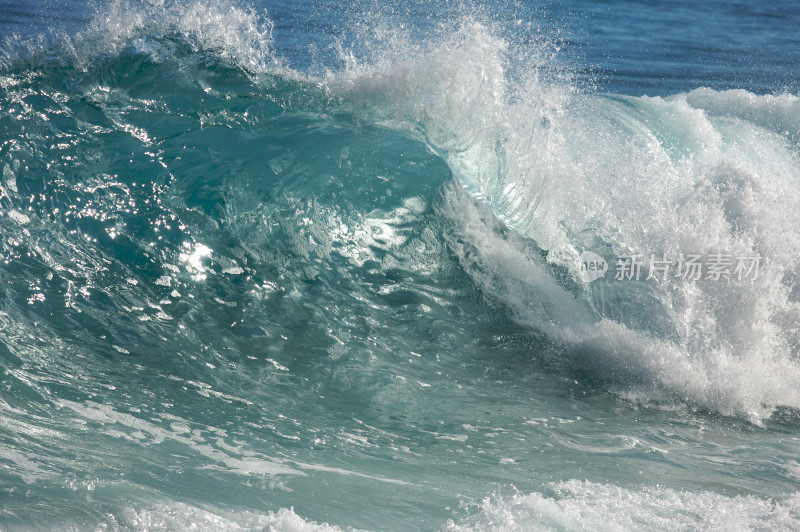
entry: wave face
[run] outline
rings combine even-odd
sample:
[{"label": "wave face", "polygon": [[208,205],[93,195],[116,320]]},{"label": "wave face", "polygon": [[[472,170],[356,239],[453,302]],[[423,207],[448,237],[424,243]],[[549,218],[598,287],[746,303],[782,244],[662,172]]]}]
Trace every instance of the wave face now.
[{"label": "wave face", "polygon": [[[795,95],[758,96],[742,91],[697,90],[667,98],[583,94],[570,85],[541,79],[537,72],[511,86],[506,77],[502,53],[506,43],[491,36],[482,25],[467,20],[456,34],[420,57],[350,68],[335,79],[366,120],[409,121],[449,166],[461,184],[481,205],[472,209],[467,199],[450,193],[441,212],[457,225],[458,254],[463,266],[484,290],[510,308],[517,320],[547,334],[607,378],[644,395],[674,395],[720,413],[749,416],[755,422],[778,406],[799,407],[798,370],[798,294],[794,288],[800,253],[799,225],[793,213],[798,204],[800,101]],[[636,282],[602,282],[572,287],[581,253],[588,250],[605,255],[609,262],[635,255],[674,262],[682,255],[758,257],[765,269],[747,278],[717,279],[705,272],[697,279],[663,275],[647,282],[648,271]],[[528,254],[517,238],[499,235],[493,227],[495,219],[532,243],[534,251]]]},{"label": "wave face", "polygon": [[[409,29],[379,9],[359,23],[353,6],[347,35],[318,51],[302,32],[281,42],[293,23],[282,3],[265,12],[235,3],[151,1],[105,5],[80,32],[9,41],[0,70],[0,347],[0,484],[4,485],[0,523],[12,529],[157,529],[306,530],[436,528],[458,530],[723,528],[800,527],[796,486],[800,397],[800,96],[703,88],[648,98],[597,90],[557,54],[563,42],[543,29],[475,8],[446,6],[440,18],[422,17]],[[707,268],[697,279],[676,269],[691,255]],[[587,279],[587,255],[608,266],[605,275]],[[631,256],[641,256],[640,276],[621,270]],[[722,277],[711,276],[713,258],[730,260]],[[743,259],[757,258],[757,269],[735,270]],[[326,2],[310,18],[336,11]]]}]

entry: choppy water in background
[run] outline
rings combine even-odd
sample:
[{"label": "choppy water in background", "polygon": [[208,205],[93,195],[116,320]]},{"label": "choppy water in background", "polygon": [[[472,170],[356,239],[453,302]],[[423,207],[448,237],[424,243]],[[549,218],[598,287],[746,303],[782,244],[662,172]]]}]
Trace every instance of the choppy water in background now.
[{"label": "choppy water in background", "polygon": [[[103,3],[0,2],[0,362],[0,526],[4,530],[518,530],[797,529],[800,525],[800,191],[799,4],[608,2],[489,4],[417,1],[389,7],[372,2],[262,3],[152,0]],[[577,257],[587,249],[613,260],[626,254],[759,254],[765,261],[756,280],[581,280]]]}]

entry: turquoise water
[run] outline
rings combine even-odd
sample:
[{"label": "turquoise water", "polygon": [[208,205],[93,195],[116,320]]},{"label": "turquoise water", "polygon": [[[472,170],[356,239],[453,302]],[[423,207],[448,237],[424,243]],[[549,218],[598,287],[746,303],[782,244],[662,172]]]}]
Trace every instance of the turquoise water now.
[{"label": "turquoise water", "polygon": [[[792,530],[800,527],[800,220],[799,6],[754,7],[744,3],[605,3],[489,5],[418,1],[390,7],[368,2],[295,4],[152,1],[81,5],[69,2],[0,3],[0,289],[0,527],[4,530]],[[671,260],[695,254],[708,266],[715,255],[731,256],[729,278],[657,276],[647,257]],[[615,278],[619,259],[646,256],[640,279]],[[588,280],[581,261],[588,251],[609,265],[605,277]],[[736,277],[735,259],[758,256],[760,269]]]}]

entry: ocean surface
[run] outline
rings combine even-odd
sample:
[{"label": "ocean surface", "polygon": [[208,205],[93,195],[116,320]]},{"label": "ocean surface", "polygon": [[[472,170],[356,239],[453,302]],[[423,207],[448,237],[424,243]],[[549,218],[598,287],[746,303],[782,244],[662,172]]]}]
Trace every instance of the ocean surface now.
[{"label": "ocean surface", "polygon": [[364,530],[800,530],[800,2],[607,0],[561,2],[317,0],[308,2],[245,0],[0,0],[0,531]]}]

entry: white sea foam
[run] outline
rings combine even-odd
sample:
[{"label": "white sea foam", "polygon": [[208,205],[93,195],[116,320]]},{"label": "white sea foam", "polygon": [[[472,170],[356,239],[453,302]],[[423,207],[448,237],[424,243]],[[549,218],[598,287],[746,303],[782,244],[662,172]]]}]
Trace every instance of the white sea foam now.
[{"label": "white sea foam", "polygon": [[[679,491],[655,486],[635,490],[607,484],[572,480],[549,484],[540,492],[488,496],[479,502],[465,505],[468,516],[443,523],[442,531],[481,531],[554,530],[640,531],[679,530],[741,531],[760,530],[796,530],[800,525],[800,493],[794,493],[780,500],[772,500],[751,496],[726,496],[710,492]],[[95,530],[233,530],[254,530],[276,532],[331,532],[354,529],[314,521],[297,514],[293,508],[283,508],[274,512],[261,513],[204,509],[181,503],[171,503],[139,508],[131,508],[108,514]]]},{"label": "white sea foam", "polygon": [[334,526],[305,519],[295,513],[293,509],[283,508],[275,512],[261,514],[250,512],[237,512],[231,513],[204,509],[180,503],[163,504],[145,508],[130,508],[116,514],[108,514],[104,521],[94,528],[98,531],[149,531],[162,530],[235,531],[294,532],[336,532],[343,529]]},{"label": "white sea foam", "polygon": [[487,497],[477,505],[477,511],[471,517],[458,522],[450,521],[446,529],[452,531],[571,530],[622,531],[692,530],[726,531],[772,530],[796,530],[800,525],[800,494],[796,493],[782,500],[768,500],[750,496],[729,497],[710,492],[695,493],[655,487],[633,490],[611,485],[572,480],[549,485],[547,490],[540,493]]}]

